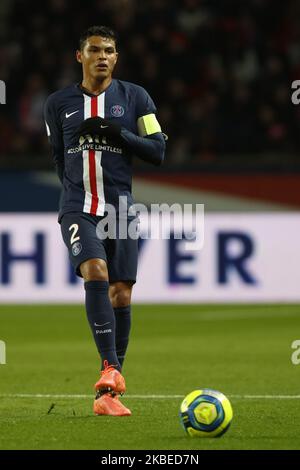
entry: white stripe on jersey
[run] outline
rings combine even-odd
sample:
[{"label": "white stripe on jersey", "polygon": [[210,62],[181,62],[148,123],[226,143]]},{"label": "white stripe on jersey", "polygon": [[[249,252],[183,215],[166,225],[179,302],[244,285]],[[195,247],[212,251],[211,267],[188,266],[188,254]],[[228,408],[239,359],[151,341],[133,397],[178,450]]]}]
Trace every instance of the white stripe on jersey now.
[{"label": "white stripe on jersey", "polygon": [[[83,161],[83,183],[85,192],[85,196],[83,212],[89,213],[91,208],[92,200],[91,190],[90,186],[89,169],[89,151],[85,149],[82,153]],[[84,94],[84,120],[91,117],[91,98]]]},{"label": "white stripe on jersey", "polygon": [[[97,215],[104,215],[105,209],[105,200],[103,180],[103,169],[101,165],[102,157],[102,151],[95,151],[96,174],[96,179],[98,199]],[[97,104],[98,116],[104,118],[105,114],[105,91],[97,97]]]},{"label": "white stripe on jersey", "polygon": [[[104,215],[105,207],[105,201],[103,179],[103,170],[101,164],[102,155],[102,151],[95,151],[96,184],[98,201],[96,212],[96,215]],[[83,182],[85,193],[85,197],[83,211],[87,213],[91,213],[92,205],[92,199],[90,175],[89,156],[89,150],[84,150],[82,154],[83,160]],[[84,98],[84,119],[92,118],[92,106],[91,108],[92,99],[90,96],[83,94]],[[105,92],[97,96],[97,115],[104,118],[105,112]]]}]

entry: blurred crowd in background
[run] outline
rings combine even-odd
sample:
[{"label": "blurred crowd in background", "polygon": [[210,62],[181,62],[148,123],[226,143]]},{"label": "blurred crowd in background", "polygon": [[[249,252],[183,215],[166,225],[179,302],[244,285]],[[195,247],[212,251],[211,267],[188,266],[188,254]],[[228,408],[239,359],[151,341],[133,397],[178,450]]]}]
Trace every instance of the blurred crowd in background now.
[{"label": "blurred crowd in background", "polygon": [[296,0],[186,0],[178,1],[156,0],[147,1],[129,0],[92,0],[88,1],[48,0],[41,2],[29,0],[13,0],[5,3],[5,27],[2,31],[0,51],[0,78],[7,83],[7,105],[0,107],[0,124],[1,132],[0,151],[2,167],[52,168],[43,119],[43,106],[48,94],[81,79],[81,68],[74,58],[80,34],[89,26],[95,24],[111,26],[118,34],[120,55],[115,77],[134,82],[146,88],[156,103],[160,123],[169,140],[166,165],[171,168],[186,169],[191,166],[253,163],[266,165],[281,162],[300,162],[300,107],[291,104],[291,82],[300,78],[300,2]]}]

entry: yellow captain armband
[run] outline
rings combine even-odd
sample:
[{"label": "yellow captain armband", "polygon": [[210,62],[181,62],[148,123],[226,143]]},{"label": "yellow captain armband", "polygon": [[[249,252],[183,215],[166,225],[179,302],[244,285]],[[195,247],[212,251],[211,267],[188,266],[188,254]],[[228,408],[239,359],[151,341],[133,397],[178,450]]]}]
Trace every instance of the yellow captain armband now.
[{"label": "yellow captain armband", "polygon": [[139,117],[137,121],[138,132],[140,137],[144,137],[158,132],[161,132],[161,128],[154,113]]}]

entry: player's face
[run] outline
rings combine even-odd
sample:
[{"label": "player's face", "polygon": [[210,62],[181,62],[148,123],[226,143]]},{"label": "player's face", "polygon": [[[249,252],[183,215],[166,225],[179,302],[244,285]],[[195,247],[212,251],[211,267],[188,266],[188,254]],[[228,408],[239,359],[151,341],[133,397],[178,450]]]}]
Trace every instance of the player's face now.
[{"label": "player's face", "polygon": [[111,77],[112,73],[117,61],[118,55],[116,49],[115,42],[111,39],[98,36],[91,36],[86,41],[82,51],[77,51],[77,58],[78,62],[82,63],[84,74],[85,76],[101,80]]}]

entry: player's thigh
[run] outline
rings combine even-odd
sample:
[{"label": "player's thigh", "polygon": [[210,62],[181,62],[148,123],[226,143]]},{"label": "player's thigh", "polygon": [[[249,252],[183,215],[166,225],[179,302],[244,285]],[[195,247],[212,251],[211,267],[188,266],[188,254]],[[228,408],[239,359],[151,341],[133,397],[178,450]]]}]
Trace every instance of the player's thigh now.
[{"label": "player's thigh", "polygon": [[[97,219],[89,214],[77,213],[67,213],[62,217],[61,224],[61,230],[64,242],[68,249],[70,261],[78,276],[82,277],[80,266],[88,260],[103,260],[99,263],[104,268],[106,265],[107,259],[105,247],[103,241],[98,238],[96,233],[97,223]],[[95,261],[91,265],[91,269],[97,269],[97,267],[93,268]]]}]

